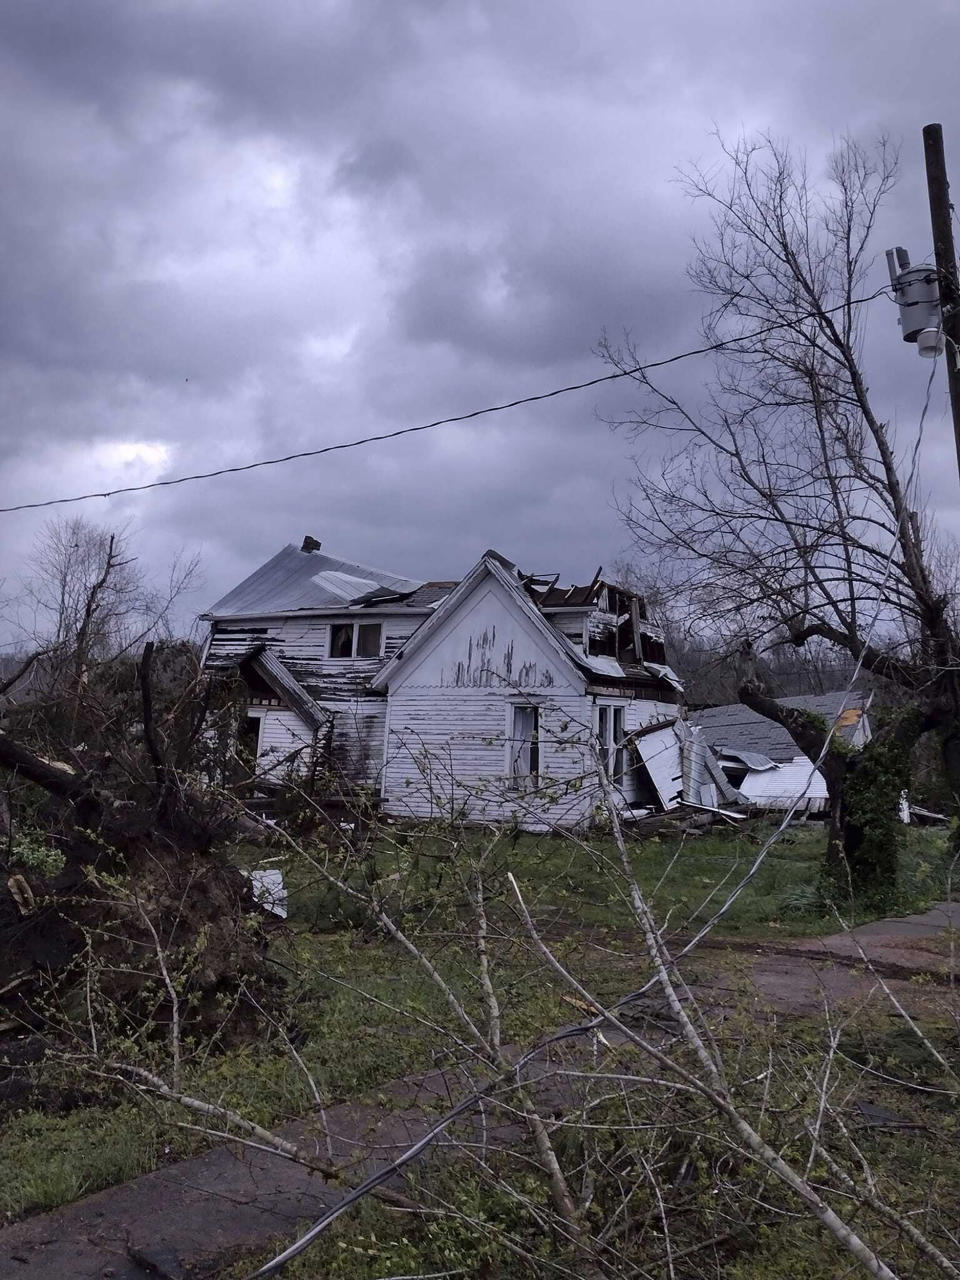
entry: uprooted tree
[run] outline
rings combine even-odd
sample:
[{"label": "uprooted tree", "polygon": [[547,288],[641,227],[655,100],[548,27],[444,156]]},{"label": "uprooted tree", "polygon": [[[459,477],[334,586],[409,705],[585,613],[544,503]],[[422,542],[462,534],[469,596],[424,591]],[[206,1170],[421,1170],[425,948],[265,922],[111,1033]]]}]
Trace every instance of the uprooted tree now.
[{"label": "uprooted tree", "polygon": [[[224,1023],[241,986],[262,995],[269,986],[249,881],[217,851],[227,841],[259,834],[224,788],[215,726],[233,715],[232,691],[204,680],[196,647],[185,641],[154,641],[184,583],[179,574],[165,593],[148,592],[122,536],[74,521],[49,530],[38,557],[52,572],[33,581],[33,599],[43,599],[53,625],[32,635],[25,660],[0,689],[0,774],[5,792],[0,821],[0,994],[8,1028],[38,1025],[38,986],[52,976],[61,1002],[70,1004],[70,991],[82,989],[84,964],[94,955],[102,982],[132,1019],[143,1021],[145,999],[159,1019],[169,1018],[172,1005],[206,1023]],[[180,995],[174,1000],[168,962],[158,965],[161,954],[183,960]]]},{"label": "uprooted tree", "polygon": [[696,169],[685,175],[689,192],[713,211],[713,235],[697,243],[690,278],[711,303],[702,325],[707,342],[718,345],[712,381],[697,402],[640,370],[635,344],[602,342],[603,357],[634,376],[643,394],[638,408],[618,424],[636,435],[655,435],[663,463],[653,472],[647,459],[636,470],[633,493],[621,508],[640,554],[665,566],[670,590],[706,623],[712,642],[731,654],[820,644],[846,656],[893,692],[903,711],[891,715],[856,761],[823,721],[779,705],[755,661],[742,670],[738,697],[750,707],[785,726],[814,760],[822,756],[832,818],[826,871],[836,883],[877,901],[890,896],[895,883],[896,814],[900,791],[909,782],[909,753],[922,733],[937,733],[950,790],[960,800],[960,640],[954,567],[919,508],[914,483],[916,447],[899,440],[871,402],[862,361],[863,305],[870,288],[870,240],[879,207],[895,180],[896,158],[884,140],[871,149],[846,139],[830,159],[824,182],[816,181],[790,147],[767,137],[721,146],[727,167],[721,176]]}]

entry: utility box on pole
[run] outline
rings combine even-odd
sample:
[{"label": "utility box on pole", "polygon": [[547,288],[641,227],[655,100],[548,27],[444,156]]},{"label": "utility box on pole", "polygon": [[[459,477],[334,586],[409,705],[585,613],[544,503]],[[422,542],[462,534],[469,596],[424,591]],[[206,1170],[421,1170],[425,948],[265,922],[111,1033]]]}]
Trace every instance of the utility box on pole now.
[{"label": "utility box on pole", "polygon": [[939,281],[937,269],[928,263],[911,267],[908,252],[900,246],[886,253],[891,282],[899,309],[899,319],[904,341],[916,344],[920,357],[935,358],[943,352],[945,343],[941,313]]}]

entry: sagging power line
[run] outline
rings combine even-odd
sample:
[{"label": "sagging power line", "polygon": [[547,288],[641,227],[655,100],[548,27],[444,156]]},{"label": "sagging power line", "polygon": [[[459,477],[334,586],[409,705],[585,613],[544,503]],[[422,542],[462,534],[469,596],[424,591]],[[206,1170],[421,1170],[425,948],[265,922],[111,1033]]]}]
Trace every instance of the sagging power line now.
[{"label": "sagging power line", "polygon": [[794,318],[655,361],[494,405],[412,426],[280,456],[141,484],[0,507],[0,515],[40,509],[168,487],[235,474],[353,449],[487,416],[623,379],[637,376],[698,356],[712,353],[804,322],[870,302],[889,293],[885,287],[865,297],[846,301],[830,308],[819,309]]}]

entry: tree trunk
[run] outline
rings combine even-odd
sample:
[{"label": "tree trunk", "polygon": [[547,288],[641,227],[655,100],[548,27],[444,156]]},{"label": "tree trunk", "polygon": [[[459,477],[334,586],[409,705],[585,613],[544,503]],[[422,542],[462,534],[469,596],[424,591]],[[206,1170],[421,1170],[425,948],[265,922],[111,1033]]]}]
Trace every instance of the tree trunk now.
[{"label": "tree trunk", "polygon": [[[909,789],[911,752],[920,736],[938,723],[938,712],[911,706],[897,714],[857,751],[839,737],[821,717],[797,708],[785,707],[767,693],[756,676],[740,686],[740,698],[745,705],[786,728],[804,754],[814,762],[824,755],[820,768],[827,788],[829,820],[826,851],[821,876],[821,889],[827,897],[858,910],[885,911],[896,906],[898,886],[898,858],[903,830],[900,814],[900,793]],[[960,734],[949,747],[955,760],[957,787],[960,794]]]}]

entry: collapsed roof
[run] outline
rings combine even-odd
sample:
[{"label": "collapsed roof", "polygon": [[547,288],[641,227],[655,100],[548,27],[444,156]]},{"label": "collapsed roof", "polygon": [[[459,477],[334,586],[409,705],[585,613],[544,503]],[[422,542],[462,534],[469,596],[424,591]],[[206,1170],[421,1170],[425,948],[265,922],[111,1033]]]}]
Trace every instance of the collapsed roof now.
[{"label": "collapsed roof", "polygon": [[[755,755],[776,763],[786,763],[803,754],[788,731],[782,726],[740,703],[706,708],[691,713],[690,720],[703,729],[707,741],[715,752],[730,751],[751,768],[747,756]],[[842,740],[851,741],[856,733],[868,701],[868,696],[860,692],[837,691],[823,695],[785,697],[776,700],[783,706],[804,709],[824,717]]]},{"label": "collapsed roof", "polygon": [[[308,535],[299,548],[289,544],[213,605],[204,618],[213,622],[299,613],[340,613],[389,607],[429,614],[460,585],[454,581],[420,581],[324,553],[318,540]],[[599,681],[653,681],[682,692],[680,681],[667,664],[662,631],[646,617],[645,603],[641,595],[603,578],[600,569],[587,585],[558,586],[559,575],[540,576],[522,573],[513,562],[492,549],[482,558],[498,565],[519,588],[524,598],[558,627],[577,664]],[[575,635],[558,619],[572,616]],[[583,632],[577,619],[588,615],[590,623]]]}]

